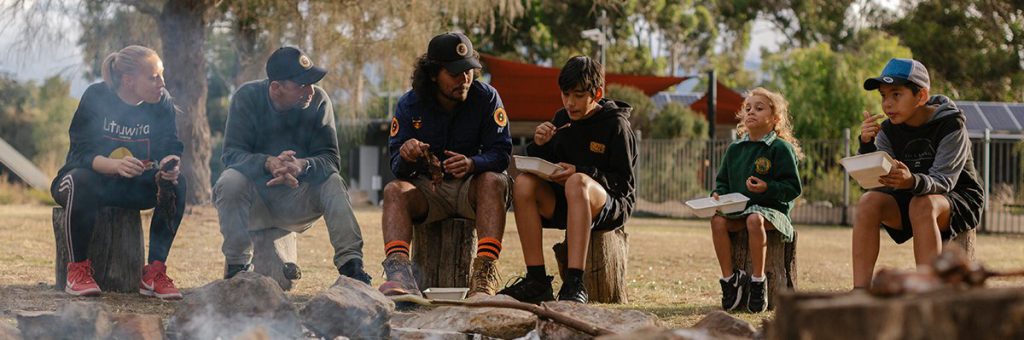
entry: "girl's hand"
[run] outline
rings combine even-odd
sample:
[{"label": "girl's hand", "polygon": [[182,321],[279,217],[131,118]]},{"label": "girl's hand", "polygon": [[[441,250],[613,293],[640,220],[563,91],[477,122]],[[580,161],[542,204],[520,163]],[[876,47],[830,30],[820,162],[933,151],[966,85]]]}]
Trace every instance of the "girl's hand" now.
[{"label": "girl's hand", "polygon": [[767,183],[754,176],[751,176],[747,178],[746,185],[749,192],[755,193],[759,193],[757,194],[764,193],[767,189]]},{"label": "girl's hand", "polygon": [[716,192],[712,192],[712,193],[711,197],[716,201],[720,200],[719,199],[719,194]]}]

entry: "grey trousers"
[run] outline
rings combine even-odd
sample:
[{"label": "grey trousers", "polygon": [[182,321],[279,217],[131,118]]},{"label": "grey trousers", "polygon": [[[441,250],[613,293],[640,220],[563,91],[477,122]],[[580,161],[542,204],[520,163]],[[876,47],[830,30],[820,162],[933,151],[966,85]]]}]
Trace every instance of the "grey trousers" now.
[{"label": "grey trousers", "polygon": [[249,232],[275,228],[300,233],[310,228],[315,221],[323,215],[335,254],[333,259],[336,267],[340,267],[351,259],[362,258],[363,242],[359,225],[354,215],[345,184],[338,174],[333,174],[318,186],[302,181],[298,188],[292,189],[284,185],[274,187],[266,197],[259,193],[257,187],[265,184],[252,182],[244,174],[232,169],[225,169],[213,187],[213,200],[218,212],[223,241],[222,248],[226,264],[249,264],[254,251]]}]

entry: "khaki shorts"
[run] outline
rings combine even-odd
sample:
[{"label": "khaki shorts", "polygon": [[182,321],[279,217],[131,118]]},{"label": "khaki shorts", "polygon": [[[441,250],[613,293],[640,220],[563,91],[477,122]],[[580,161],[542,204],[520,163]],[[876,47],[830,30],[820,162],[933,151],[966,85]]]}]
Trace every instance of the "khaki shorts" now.
[{"label": "khaki shorts", "polygon": [[[428,205],[427,216],[420,221],[413,221],[417,224],[431,223],[453,217],[459,217],[475,221],[475,203],[470,200],[472,181],[476,175],[471,175],[460,179],[447,178],[433,191],[431,180],[422,176],[409,180],[425,197]],[[494,188],[494,193],[504,196],[506,209],[510,206],[512,181],[511,177],[504,173],[494,173],[500,176],[505,184],[504,188]]]}]

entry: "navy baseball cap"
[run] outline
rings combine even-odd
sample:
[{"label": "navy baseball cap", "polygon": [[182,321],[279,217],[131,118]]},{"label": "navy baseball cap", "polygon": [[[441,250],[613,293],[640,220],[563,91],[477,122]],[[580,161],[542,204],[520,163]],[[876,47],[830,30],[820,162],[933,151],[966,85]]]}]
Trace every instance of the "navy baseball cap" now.
[{"label": "navy baseball cap", "polygon": [[290,80],[303,85],[314,84],[318,82],[326,75],[327,71],[324,69],[313,65],[312,60],[296,47],[281,47],[272,54],[268,59],[266,66],[266,70],[269,80],[273,81]]},{"label": "navy baseball cap", "polygon": [[881,84],[904,85],[902,84],[911,83],[923,88],[930,88],[930,79],[929,74],[924,65],[917,61],[912,59],[894,58],[887,63],[880,76],[867,79],[862,86],[866,90],[875,90],[879,88]]},{"label": "navy baseball cap", "polygon": [[427,58],[437,62],[442,63],[445,69],[452,73],[462,73],[470,69],[478,68],[482,67],[473,48],[472,42],[464,34],[448,32],[433,37],[429,43],[427,53]]}]

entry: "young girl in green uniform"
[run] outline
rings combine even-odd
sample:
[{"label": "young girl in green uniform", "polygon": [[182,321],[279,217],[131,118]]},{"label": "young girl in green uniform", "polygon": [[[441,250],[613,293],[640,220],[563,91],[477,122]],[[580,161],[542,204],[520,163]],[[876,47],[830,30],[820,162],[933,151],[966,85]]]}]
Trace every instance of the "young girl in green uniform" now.
[{"label": "young girl in green uniform", "polygon": [[[796,163],[803,156],[798,141],[794,138],[788,112],[788,103],[781,95],[762,88],[756,88],[747,94],[738,116],[737,134],[740,138],[728,147],[716,178],[716,187],[711,194],[716,200],[720,194],[739,193],[750,198],[743,212],[725,215],[715,215],[711,221],[712,237],[717,258],[721,268],[722,306],[724,310],[733,310],[746,299],[749,312],[762,312],[767,308],[766,285],[764,266],[767,247],[766,231],[774,229],[782,234],[785,242],[791,242],[793,233],[789,212],[802,190]],[[748,233],[749,246],[752,268],[752,274],[733,267],[729,232],[737,232],[745,229]]]}]

